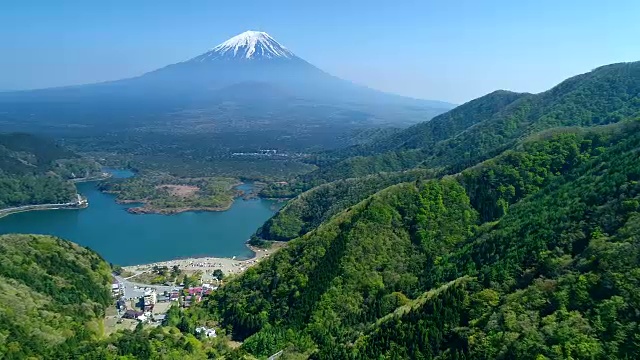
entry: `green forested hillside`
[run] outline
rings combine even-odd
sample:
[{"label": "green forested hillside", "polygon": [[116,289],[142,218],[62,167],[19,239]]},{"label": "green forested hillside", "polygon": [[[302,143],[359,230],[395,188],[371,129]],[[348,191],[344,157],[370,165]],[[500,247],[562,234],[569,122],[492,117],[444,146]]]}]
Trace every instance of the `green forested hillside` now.
[{"label": "green forested hillside", "polygon": [[104,260],[92,251],[69,242],[48,236],[28,235],[0,235],[0,359],[24,359],[30,356],[53,358],[55,354],[64,354],[64,348],[76,346],[80,342],[96,338],[102,331],[101,326],[105,308],[111,302],[110,285],[110,268]]},{"label": "green forested hillside", "polygon": [[[90,289],[96,295],[102,277],[89,277],[86,266],[71,267],[82,276],[74,277],[64,269],[80,260],[64,260],[68,253],[52,249],[75,247],[55,239],[31,249],[32,237],[6,237],[21,240],[0,252],[0,287],[9,284],[0,302],[0,350],[14,358],[42,354],[55,358],[114,359],[246,359],[265,358],[282,350],[282,359],[640,359],[640,118],[640,63],[609,65],[566,81],[545,93],[535,95],[498,92],[464,105],[446,116],[378,141],[380,153],[369,143],[342,153],[356,156],[331,164],[340,153],[317,159],[321,170],[308,177],[265,189],[263,193],[295,193],[334,179],[295,198],[258,231],[256,239],[290,240],[287,246],[226,283],[202,303],[184,311],[172,308],[164,327],[121,332],[99,340],[73,324],[84,323],[91,330],[102,303],[99,296],[89,297],[79,289]],[[235,350],[222,339],[199,339],[193,334],[196,324],[207,324],[241,342]],[[15,288],[34,299],[16,303],[10,301]],[[103,263],[91,260],[89,268],[101,274]],[[80,299],[92,306],[70,307],[71,299]],[[26,322],[23,313],[38,317],[34,323]],[[60,346],[48,348],[43,344],[62,342]]]},{"label": "green forested hillside", "polygon": [[[240,279],[227,285],[224,291],[217,294],[215,304],[218,308],[225,324],[233,327],[234,335],[241,338],[254,334],[244,345],[249,349],[258,348],[275,352],[280,344],[274,338],[280,327],[296,329],[296,333],[304,334],[303,328],[314,335],[314,341],[328,344],[338,337],[349,338],[362,324],[373,320],[394,309],[397,303],[419,294],[425,261],[442,255],[467,236],[477,216],[471,207],[462,187],[453,180],[432,180],[419,184],[415,183],[396,185],[366,200],[299,239],[273,256],[273,260],[248,270]],[[279,326],[272,330],[267,324]]]},{"label": "green forested hillside", "polygon": [[429,283],[437,286],[449,280],[471,274],[476,279],[469,285],[446,292],[429,303],[385,319],[362,335],[353,347],[346,347],[335,352],[353,358],[402,357],[496,359],[632,359],[640,357],[640,325],[638,287],[640,283],[640,163],[639,159],[640,135],[636,129],[635,134],[609,150],[595,160],[578,167],[571,176],[558,178],[543,190],[514,206],[498,223],[483,227],[463,246],[448,254],[429,273]]},{"label": "green forested hillside", "polygon": [[2,173],[13,174],[26,174],[43,173],[52,169],[52,165],[59,159],[77,159],[79,156],[70,151],[59,146],[49,139],[34,136],[29,134],[21,133],[5,133],[0,135],[0,169]]},{"label": "green forested hillside", "polygon": [[603,66],[588,73],[571,78],[545,92],[533,95],[495,92],[465,104],[428,122],[414,126],[387,138],[336,153],[337,158],[347,158],[303,176],[293,183],[295,187],[306,189],[324,182],[353,177],[357,177],[381,171],[399,171],[420,165],[428,167],[454,167],[460,170],[496,155],[512,146],[520,139],[542,130],[562,126],[580,126],[584,127],[614,123],[624,118],[640,115],[640,61]]},{"label": "green forested hillside", "polygon": [[26,205],[52,203],[64,203],[75,199],[75,187],[66,180],[94,176],[100,173],[100,167],[96,162],[82,157],[58,145],[49,139],[21,133],[12,133],[10,134],[0,134],[0,208],[14,207]]},{"label": "green forested hillside", "polygon": [[0,176],[0,209],[10,207],[37,204],[55,204],[64,203],[75,200],[76,191],[74,185],[55,176]]},{"label": "green forested hillside", "polygon": [[[555,176],[563,174],[577,164],[602,151],[601,147],[608,144],[632,126],[628,125],[602,126],[592,131],[587,131],[580,128],[567,128],[552,130],[526,139],[519,145],[495,158],[468,169],[456,175],[472,197],[472,203],[481,212],[483,220],[491,220],[503,214],[509,205],[545,185]],[[293,199],[258,230],[256,235],[261,239],[285,241],[300,236],[313,229],[339,212],[355,204],[383,188],[399,183],[436,176],[438,172],[426,169],[416,169],[408,171],[393,173],[382,173],[365,177],[334,181],[314,188]]]},{"label": "green forested hillside", "polygon": [[0,175],[9,175],[20,176],[53,173],[65,179],[80,178],[93,175],[100,170],[99,166],[93,161],[83,158],[79,155],[57,144],[50,139],[23,133],[0,133]]},{"label": "green forested hillside", "polygon": [[49,236],[31,235],[2,235],[0,239],[0,359],[6,360],[39,359],[84,359],[89,360],[174,359],[197,360],[209,358],[218,358],[229,351],[224,339],[205,342],[197,339],[193,334],[193,329],[182,328],[185,333],[176,328],[179,311],[177,307],[169,311],[168,327],[144,328],[140,326],[134,331],[119,331],[106,338],[103,333],[103,320],[107,306],[113,306],[111,291],[111,268],[101,257],[92,251],[70,242]]},{"label": "green forested hillside", "polygon": [[637,121],[588,131],[570,128],[549,132],[528,140],[507,153],[452,177],[394,185],[347,209],[300,238],[257,267],[253,268],[218,292],[207,308],[240,339],[246,339],[242,348],[256,355],[267,355],[283,348],[292,353],[313,352],[315,358],[443,358],[504,359],[637,358],[640,300],[635,294],[640,274],[640,221],[640,160],[640,129]]},{"label": "green forested hillside", "polygon": [[429,178],[435,176],[435,172],[427,169],[417,169],[409,171],[392,173],[381,173],[365,177],[341,180],[321,185],[306,192],[288,202],[286,206],[264,224],[256,233],[257,239],[284,241],[300,236],[313,229],[339,212],[365,199],[369,196],[385,188],[395,184]]},{"label": "green forested hillside", "polygon": [[499,90],[468,102],[432,119],[418,124],[399,132],[394,133],[384,138],[380,138],[375,141],[337,151],[334,154],[339,157],[352,156],[364,156],[402,149],[422,149],[434,145],[440,141],[446,140],[476,124],[489,120],[497,114],[519,99],[533,95]]}]

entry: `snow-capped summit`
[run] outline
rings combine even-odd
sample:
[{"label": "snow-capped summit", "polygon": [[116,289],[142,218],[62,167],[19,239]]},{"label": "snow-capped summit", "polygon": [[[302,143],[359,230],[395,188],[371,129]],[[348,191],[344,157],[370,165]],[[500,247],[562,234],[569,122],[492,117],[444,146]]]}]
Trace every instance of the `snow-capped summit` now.
[{"label": "snow-capped summit", "polygon": [[202,62],[219,59],[275,59],[279,58],[288,59],[296,57],[293,53],[279,43],[265,32],[253,31],[246,31],[229,39],[213,48],[212,50],[193,59],[193,61],[197,61]]}]

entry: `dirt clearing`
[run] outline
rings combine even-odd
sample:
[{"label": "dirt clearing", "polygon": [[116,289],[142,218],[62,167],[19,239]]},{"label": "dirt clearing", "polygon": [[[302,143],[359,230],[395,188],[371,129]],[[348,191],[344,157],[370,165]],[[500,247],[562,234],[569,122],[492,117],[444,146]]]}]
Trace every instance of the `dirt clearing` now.
[{"label": "dirt clearing", "polygon": [[199,188],[195,186],[185,185],[174,185],[168,184],[166,185],[160,185],[156,186],[156,189],[164,189],[168,191],[172,196],[183,197],[191,197],[195,195],[199,190]]}]

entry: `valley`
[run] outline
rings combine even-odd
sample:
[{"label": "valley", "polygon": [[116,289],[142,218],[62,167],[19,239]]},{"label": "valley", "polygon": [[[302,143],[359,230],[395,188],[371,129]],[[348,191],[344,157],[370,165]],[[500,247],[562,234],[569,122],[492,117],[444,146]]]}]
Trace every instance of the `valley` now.
[{"label": "valley", "polygon": [[602,65],[536,94],[497,90],[457,106],[439,101],[414,99],[382,92],[335,77],[304,60],[263,31],[245,31],[192,58],[126,79],[78,86],[0,93],[0,157],[0,359],[77,359],[134,360],[205,359],[356,360],[381,359],[488,360],[635,359],[640,357],[640,61]]}]

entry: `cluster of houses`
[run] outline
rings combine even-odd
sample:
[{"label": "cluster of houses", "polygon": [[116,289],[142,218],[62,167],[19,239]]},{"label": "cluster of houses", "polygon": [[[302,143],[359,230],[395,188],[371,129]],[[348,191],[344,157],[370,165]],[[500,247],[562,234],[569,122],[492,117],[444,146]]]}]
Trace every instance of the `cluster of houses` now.
[{"label": "cluster of houses", "polygon": [[[159,303],[176,302],[181,306],[185,308],[189,307],[194,303],[200,302],[204,296],[211,294],[217,287],[206,283],[201,286],[185,288],[185,289],[177,287],[159,294],[152,288],[144,289],[143,295],[139,299],[139,306],[133,309],[129,309],[127,305],[127,300],[122,294],[119,284],[113,283],[112,288],[114,297],[118,297],[116,304],[117,309],[122,313],[122,317],[126,319],[134,319],[143,322],[163,322],[165,314],[153,314],[154,306]],[[204,335],[211,337],[208,333]]]},{"label": "cluster of houses", "polygon": [[259,150],[256,152],[236,152],[232,153],[232,156],[276,156],[274,155],[286,156],[286,154],[278,154],[276,149],[267,149],[263,150]]},{"label": "cluster of houses", "polygon": [[186,289],[183,289],[181,294],[171,294],[172,297],[177,295],[178,299],[181,299],[181,305],[186,308],[190,307],[194,303],[200,302],[204,296],[211,294],[211,292],[217,289],[217,286],[213,286],[205,283],[201,286],[197,287],[190,287]]},{"label": "cluster of houses", "polygon": [[[120,283],[114,276],[111,286],[112,294],[116,301],[116,305],[119,314],[122,319],[129,319],[136,320],[141,323],[148,323],[154,326],[161,324],[165,321],[167,315],[162,312],[170,307],[169,303],[173,303],[184,308],[189,308],[194,304],[202,301],[202,299],[214,291],[218,289],[218,284],[214,284],[204,283],[200,286],[191,286],[184,289],[183,285],[172,287],[160,287],[168,290],[159,292],[154,287],[137,287],[139,286],[125,287],[125,283]],[[213,338],[217,336],[215,329],[202,326],[195,329],[196,333],[204,337]],[[161,303],[167,303],[167,306],[156,306]],[[154,308],[162,308],[162,310],[154,312]]]}]

